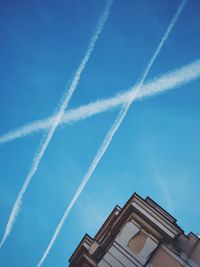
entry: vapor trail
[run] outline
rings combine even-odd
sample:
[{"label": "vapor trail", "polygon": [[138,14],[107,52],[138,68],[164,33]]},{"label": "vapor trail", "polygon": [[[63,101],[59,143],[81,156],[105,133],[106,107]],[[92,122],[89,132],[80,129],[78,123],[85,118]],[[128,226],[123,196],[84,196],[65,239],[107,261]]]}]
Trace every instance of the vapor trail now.
[{"label": "vapor trail", "polygon": [[108,0],[105,8],[103,13],[98,22],[97,28],[94,34],[91,39],[87,50],[75,74],[71,84],[69,88],[67,88],[62,101],[58,109],[59,110],[56,114],[53,119],[46,137],[42,145],[39,149],[35,156],[30,170],[20,191],[15,202],[8,221],[6,227],[3,237],[0,244],[0,248],[1,248],[11,231],[16,219],[19,212],[24,193],[26,192],[27,188],[38,168],[44,154],[54,134],[54,133],[62,118],[70,100],[73,94],[76,89],[80,79],[83,71],[92,53],[95,46],[97,40],[103,29],[105,23],[109,15],[109,12],[112,5],[113,0]]},{"label": "vapor trail", "polygon": [[59,234],[68,215],[70,211],[74,205],[80,195],[90,178],[99,162],[106,151],[114,135],[118,129],[122,122],[125,116],[135,97],[142,86],[150,70],[150,69],[159,53],[164,43],[167,39],[181,12],[186,3],[186,1],[184,0],[179,7],[175,15],[171,21],[168,27],[166,32],[161,40],[161,41],[152,58],[146,68],[139,84],[134,91],[129,100],[126,104],[124,104],[117,117],[114,123],[108,133],[90,166],[79,187],[67,208],[60,222],[57,227],[51,240],[42,258],[37,266],[38,267],[40,267],[48,255],[55,241]]},{"label": "vapor trail", "polygon": [[[146,97],[150,97],[162,92],[174,89],[184,84],[199,78],[200,76],[200,60],[197,60],[189,64],[181,67],[172,71],[165,73],[154,79],[143,85],[137,95],[135,95],[135,100],[140,100]],[[119,93],[115,96],[107,99],[101,100],[85,105],[78,107],[80,108],[73,109],[66,111],[59,123],[64,125],[83,120],[98,114],[104,112],[120,107],[122,105],[127,103],[136,89],[137,86],[134,86],[131,90],[123,93]],[[33,122],[19,128],[11,131],[4,135],[0,136],[0,144],[2,144],[39,132],[49,129],[55,116],[51,116],[51,117]]]}]

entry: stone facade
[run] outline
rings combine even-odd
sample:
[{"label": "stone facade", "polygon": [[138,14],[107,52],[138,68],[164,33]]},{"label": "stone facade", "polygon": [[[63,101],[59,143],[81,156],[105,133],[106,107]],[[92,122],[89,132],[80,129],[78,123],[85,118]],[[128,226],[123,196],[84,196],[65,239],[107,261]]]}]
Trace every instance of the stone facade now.
[{"label": "stone facade", "polygon": [[176,219],[163,209],[148,196],[145,200],[135,193],[128,201],[123,208],[116,206],[93,239],[86,234],[74,252],[69,261],[69,267],[108,267],[112,266],[117,267],[133,267],[137,266],[156,267],[180,267],[185,266],[200,267],[200,240],[192,231],[189,235],[185,235],[182,229],[176,224]]}]

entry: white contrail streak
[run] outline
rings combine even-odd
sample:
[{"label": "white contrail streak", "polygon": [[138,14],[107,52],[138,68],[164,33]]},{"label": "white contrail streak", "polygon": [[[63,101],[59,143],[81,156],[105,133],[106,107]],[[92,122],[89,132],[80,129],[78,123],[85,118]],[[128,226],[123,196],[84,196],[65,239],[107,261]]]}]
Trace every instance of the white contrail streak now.
[{"label": "white contrail streak", "polygon": [[97,40],[103,29],[105,23],[108,18],[111,6],[112,6],[113,0],[108,0],[104,11],[98,22],[97,28],[94,34],[91,39],[87,50],[75,74],[70,87],[66,91],[64,95],[63,100],[60,106],[59,105],[59,110],[54,117],[51,124],[47,135],[39,151],[35,156],[30,170],[20,191],[15,202],[12,210],[2,239],[0,244],[0,248],[1,248],[11,231],[14,223],[19,212],[24,193],[26,192],[27,188],[30,183],[32,178],[36,172],[39,166],[41,160],[54,134],[54,133],[62,118],[70,100],[73,94],[76,89],[80,79],[83,71],[92,53],[95,46]]},{"label": "white contrail streak", "polygon": [[179,16],[180,15],[183,8],[186,3],[186,1],[182,1],[182,2],[177,11],[175,15],[169,25],[166,32],[163,37],[150,62],[147,66],[140,82],[133,94],[131,94],[131,96],[129,100],[126,104],[124,104],[117,117],[114,123],[108,133],[90,166],[86,174],[81,182],[79,187],[67,208],[61,220],[58,225],[50,242],[37,267],[40,267],[48,255],[55,241],[59,234],[68,215],[77,200],[90,178],[102,157],[106,151],[114,135],[118,129],[122,122],[128,111],[128,110],[143,84],[153,64],[161,49],[168,37]]},{"label": "white contrail streak", "polygon": [[[162,92],[174,89],[187,83],[199,78],[200,76],[200,60],[196,60],[196,61],[177,69],[161,75],[159,78],[155,78],[146,84],[143,85],[138,93],[135,97],[135,100],[140,100],[146,97],[150,97]],[[135,90],[137,86],[133,86],[135,87],[130,90],[123,93],[119,93],[115,96],[107,99],[101,100],[82,106],[78,108],[69,110],[64,114],[60,123],[64,125],[68,124],[89,118],[93,116],[119,107],[124,104],[128,102]],[[46,119],[36,121],[28,124],[17,129],[11,131],[4,135],[0,136],[0,144],[2,144],[13,141],[20,138],[36,133],[47,130],[51,125],[54,118],[53,116]]]}]

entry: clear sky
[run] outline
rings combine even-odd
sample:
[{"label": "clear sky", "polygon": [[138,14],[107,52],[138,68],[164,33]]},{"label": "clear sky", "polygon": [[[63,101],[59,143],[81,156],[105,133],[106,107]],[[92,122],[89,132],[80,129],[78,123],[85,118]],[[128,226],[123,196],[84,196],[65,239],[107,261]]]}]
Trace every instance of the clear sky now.
[{"label": "clear sky", "polygon": [[[108,149],[86,187],[71,212],[43,267],[67,266],[68,259],[86,232],[93,237],[116,204],[123,205],[135,191],[143,197],[149,196],[178,219],[178,223],[187,233],[191,230],[195,233],[200,232],[200,210],[199,206],[200,172],[199,162],[200,156],[200,78],[174,90],[134,103]],[[33,121],[46,118],[54,113],[82,58],[106,4],[106,0],[28,0],[1,1],[0,16],[0,114],[1,118],[0,135]],[[15,266],[26,267],[35,267],[43,254],[57,225],[115,118],[118,111],[116,109],[67,126],[58,128],[25,195],[21,211],[11,234],[0,251],[0,266],[7,267]],[[111,97],[129,88],[140,80],[143,72],[181,1],[177,0],[114,0],[108,20],[83,73],[80,82],[68,108],[75,108],[94,101]],[[40,132],[0,145],[0,240],[3,234],[12,208],[18,193],[30,168],[34,156],[44,138],[44,132]],[[161,74],[191,63],[200,58],[200,2],[196,0],[189,0],[147,78],[148,81]]]}]

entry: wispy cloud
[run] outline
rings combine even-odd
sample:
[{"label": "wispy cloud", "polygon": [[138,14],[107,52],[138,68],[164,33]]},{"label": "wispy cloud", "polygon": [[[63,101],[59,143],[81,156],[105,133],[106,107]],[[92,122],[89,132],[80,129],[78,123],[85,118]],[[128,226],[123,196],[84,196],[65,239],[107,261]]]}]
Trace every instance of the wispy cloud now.
[{"label": "wispy cloud", "polygon": [[[189,64],[182,67],[161,75],[159,78],[155,78],[146,84],[143,85],[138,93],[135,97],[135,100],[141,100],[145,97],[150,97],[163,92],[174,89],[194,80],[200,78],[200,60],[197,60]],[[66,125],[82,120],[86,119],[103,112],[106,112],[115,108],[118,108],[122,105],[126,104],[132,96],[137,87],[137,85],[130,90],[123,93],[119,93],[115,96],[107,99],[97,101],[65,112],[60,122],[60,124]],[[36,121],[28,124],[17,129],[11,131],[6,134],[0,136],[0,144],[2,144],[13,141],[20,138],[36,133],[49,129],[54,119],[54,116],[45,119]]]},{"label": "wispy cloud", "polygon": [[168,211],[169,212],[173,214],[175,210],[175,208],[173,200],[170,193],[169,186],[166,181],[164,177],[160,174],[159,173],[155,173],[154,179],[156,184],[157,184],[161,192],[163,198],[165,202],[166,207]]},{"label": "wispy cloud", "polygon": [[135,98],[143,84],[152,66],[162,47],[167,39],[181,12],[186,2],[187,1],[182,1],[182,2],[173,18],[168,27],[167,30],[157,48],[145,70],[141,80],[139,84],[134,91],[130,96],[129,101],[123,106],[118,115],[114,123],[108,133],[90,166],[86,174],[82,180],[79,187],[76,192],[70,203],[67,207],[63,216],[57,227],[51,240],[44,254],[37,267],[40,267],[48,255],[52,247],[62,228],[65,221],[69,214],[69,213],[86,185],[97,166],[102,157],[106,151],[113,137],[117,131],[121,124],[128,110]]},{"label": "wispy cloud", "polygon": [[175,207],[173,199],[170,193],[170,187],[162,173],[160,171],[157,165],[159,164],[155,164],[153,159],[152,158],[152,154],[149,161],[149,162],[151,166],[153,173],[153,180],[158,187],[160,192],[162,196],[161,198],[165,204],[167,211],[173,214],[175,210]]},{"label": "wispy cloud", "polygon": [[45,139],[38,152],[34,157],[32,165],[23,185],[19,193],[15,202],[8,221],[0,245],[1,248],[10,233],[12,229],[16,219],[19,213],[24,194],[38,168],[44,154],[54,134],[56,129],[60,122],[62,118],[70,100],[77,87],[83,71],[92,53],[95,46],[97,40],[103,29],[105,23],[109,15],[109,12],[113,2],[113,0],[108,0],[104,11],[98,22],[97,28],[94,34],[91,39],[87,50],[75,74],[71,84],[69,88],[66,88],[66,92],[64,93],[63,100],[59,106],[58,111],[52,120],[49,130]]}]

